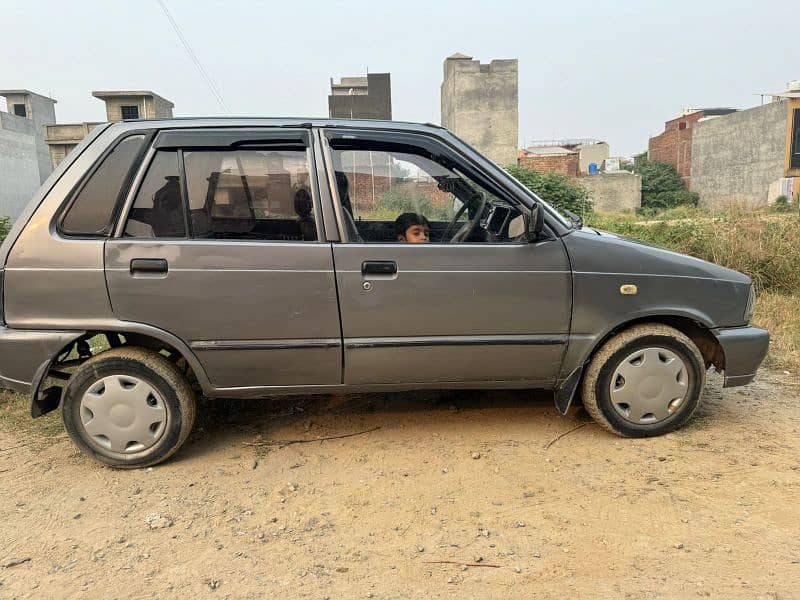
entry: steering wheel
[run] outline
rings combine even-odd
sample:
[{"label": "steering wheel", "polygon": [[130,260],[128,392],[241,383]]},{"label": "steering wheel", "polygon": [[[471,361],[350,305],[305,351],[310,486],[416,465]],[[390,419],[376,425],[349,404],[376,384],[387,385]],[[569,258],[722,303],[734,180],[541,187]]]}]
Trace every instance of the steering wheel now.
[{"label": "steering wheel", "polygon": [[[483,192],[479,192],[480,201],[474,217],[465,223],[454,233],[452,237],[447,243],[453,244],[462,242],[470,237],[479,225],[482,216],[487,202],[487,197]],[[446,240],[450,232],[455,226],[458,220],[464,213],[468,207],[467,203],[462,203],[462,205],[456,213],[448,225],[442,237],[442,241]]]}]

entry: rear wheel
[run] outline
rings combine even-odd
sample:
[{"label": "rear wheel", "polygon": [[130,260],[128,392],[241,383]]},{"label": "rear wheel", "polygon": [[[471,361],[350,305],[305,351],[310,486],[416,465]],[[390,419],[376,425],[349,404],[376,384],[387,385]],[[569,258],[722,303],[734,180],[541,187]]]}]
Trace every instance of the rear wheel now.
[{"label": "rear wheel", "polygon": [[66,430],[78,447],[88,455],[108,465],[120,468],[136,468],[156,464],[166,459],[179,449],[188,437],[195,419],[195,396],[185,377],[173,363],[157,352],[141,348],[117,348],[97,355],[80,366],[71,377],[66,387],[62,404],[62,414]]},{"label": "rear wheel", "polygon": [[676,329],[662,324],[641,324],[624,331],[609,340],[595,355],[590,362],[582,384],[583,403],[588,413],[603,427],[619,435],[627,437],[643,437],[656,436],[676,430],[686,423],[700,404],[705,378],[704,359],[693,341]]}]

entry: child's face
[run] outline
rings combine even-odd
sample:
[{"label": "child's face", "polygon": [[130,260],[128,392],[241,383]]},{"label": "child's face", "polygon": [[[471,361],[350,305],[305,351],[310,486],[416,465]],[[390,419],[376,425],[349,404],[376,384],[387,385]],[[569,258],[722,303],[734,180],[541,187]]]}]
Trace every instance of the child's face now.
[{"label": "child's face", "polygon": [[428,243],[430,235],[429,227],[425,225],[419,224],[417,225],[413,225],[406,230],[405,235],[400,235],[398,240],[409,243]]}]

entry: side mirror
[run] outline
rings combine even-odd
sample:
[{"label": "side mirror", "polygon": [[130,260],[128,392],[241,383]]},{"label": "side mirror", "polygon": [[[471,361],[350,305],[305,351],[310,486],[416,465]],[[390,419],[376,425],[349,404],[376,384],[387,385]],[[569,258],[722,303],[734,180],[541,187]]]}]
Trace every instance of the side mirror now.
[{"label": "side mirror", "polygon": [[537,203],[533,205],[528,222],[527,238],[529,242],[533,242],[537,241],[544,225],[544,217],[543,212],[539,204]]},{"label": "side mirror", "polygon": [[575,213],[567,209],[563,209],[563,211],[569,218],[573,224],[576,229],[580,230],[583,226],[583,221],[581,217]]}]

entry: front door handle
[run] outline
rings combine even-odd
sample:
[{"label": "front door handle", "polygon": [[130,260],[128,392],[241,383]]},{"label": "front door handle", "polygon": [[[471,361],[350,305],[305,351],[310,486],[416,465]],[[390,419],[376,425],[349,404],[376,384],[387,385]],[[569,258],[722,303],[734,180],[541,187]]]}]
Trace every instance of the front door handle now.
[{"label": "front door handle", "polygon": [[395,275],[397,272],[397,264],[393,261],[363,261],[361,271],[363,276],[370,275]]},{"label": "front door handle", "polygon": [[144,274],[159,275],[168,273],[168,263],[166,259],[142,258],[131,259],[130,266],[130,271],[131,275]]}]

